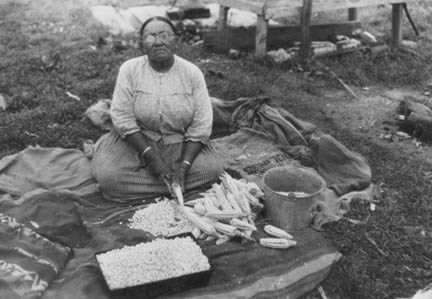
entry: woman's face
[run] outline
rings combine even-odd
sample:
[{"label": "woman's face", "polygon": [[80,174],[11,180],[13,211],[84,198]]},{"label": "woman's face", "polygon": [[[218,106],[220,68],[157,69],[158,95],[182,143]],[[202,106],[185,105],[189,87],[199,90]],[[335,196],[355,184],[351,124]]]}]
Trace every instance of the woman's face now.
[{"label": "woman's face", "polygon": [[158,20],[154,20],[147,24],[144,30],[142,38],[143,40],[143,49],[148,56],[150,60],[157,61],[165,61],[171,59],[174,54],[175,42],[175,35],[171,27],[167,23]]}]

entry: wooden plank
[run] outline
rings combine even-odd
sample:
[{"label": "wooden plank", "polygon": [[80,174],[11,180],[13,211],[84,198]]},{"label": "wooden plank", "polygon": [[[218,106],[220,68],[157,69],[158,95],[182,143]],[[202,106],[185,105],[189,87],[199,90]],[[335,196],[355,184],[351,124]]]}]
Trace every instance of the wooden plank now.
[{"label": "wooden plank", "polygon": [[264,0],[215,0],[213,1],[223,6],[235,8],[242,10],[250,11],[258,14],[262,14],[264,5]]},{"label": "wooden plank", "polygon": [[403,4],[393,4],[392,11],[392,36],[391,45],[392,49],[396,49],[400,46],[402,38],[402,25],[401,27],[402,18]]},{"label": "wooden plank", "polygon": [[225,30],[226,26],[227,26],[228,14],[229,7],[224,6],[220,5],[219,10],[219,19],[218,30],[222,31]]},{"label": "wooden plank", "polygon": [[256,58],[261,58],[266,56],[267,52],[267,42],[268,24],[268,20],[265,19],[264,15],[257,15],[256,35],[255,40],[255,54]]},{"label": "wooden plank", "polygon": [[301,18],[300,22],[301,32],[301,38],[300,57],[302,64],[307,64],[308,59],[310,55],[311,50],[310,27],[312,11],[312,0],[303,0],[303,4],[301,12]]},{"label": "wooden plank", "polygon": [[356,21],[358,18],[358,9],[356,8],[349,8],[348,11],[348,21]]},{"label": "wooden plank", "polygon": [[[408,3],[414,3],[419,1],[417,0],[314,0],[313,8],[313,12],[322,12],[329,11],[337,9],[342,9],[357,8],[382,5],[399,3],[403,2]],[[266,16],[269,19],[273,19],[290,16],[299,15],[301,8],[302,4],[302,0],[291,0],[288,2],[285,0],[277,0],[273,1],[269,0],[267,3]]]},{"label": "wooden plank", "polygon": [[[327,6],[329,10],[339,9],[341,8],[373,6],[399,3],[403,2],[407,3],[414,2],[418,2],[418,0],[314,0],[313,5],[315,9],[321,8]],[[302,0],[267,0],[266,4],[267,8],[279,8],[283,7],[292,8],[301,7],[303,3]],[[232,0],[230,1],[236,1]]]}]

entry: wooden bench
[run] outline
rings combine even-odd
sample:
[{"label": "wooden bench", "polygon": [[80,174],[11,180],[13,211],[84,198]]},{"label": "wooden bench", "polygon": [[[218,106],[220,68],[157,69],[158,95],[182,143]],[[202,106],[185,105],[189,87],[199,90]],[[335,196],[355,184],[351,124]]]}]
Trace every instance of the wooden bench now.
[{"label": "wooden bench", "polygon": [[301,18],[300,25],[302,33],[302,47],[300,55],[304,58],[308,56],[310,44],[310,37],[309,30],[312,11],[317,12],[329,11],[339,9],[348,9],[348,20],[353,21],[357,19],[357,8],[371,6],[385,5],[386,4],[392,5],[392,37],[391,44],[392,48],[398,48],[401,42],[401,27],[403,4],[417,1],[415,0],[213,0],[220,5],[219,20],[219,26],[218,30],[225,30],[227,26],[227,17],[229,8],[236,8],[242,10],[250,11],[257,14],[257,21],[255,37],[255,53],[256,57],[264,57],[267,52],[267,44],[268,20],[286,17],[300,14]]}]

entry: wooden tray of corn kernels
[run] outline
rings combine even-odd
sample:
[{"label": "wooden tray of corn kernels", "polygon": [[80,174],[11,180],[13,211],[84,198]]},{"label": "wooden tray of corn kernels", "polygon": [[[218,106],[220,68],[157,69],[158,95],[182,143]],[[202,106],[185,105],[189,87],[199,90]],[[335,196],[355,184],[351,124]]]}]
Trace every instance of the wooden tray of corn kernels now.
[{"label": "wooden tray of corn kernels", "polygon": [[138,244],[134,246],[128,246],[118,249],[97,253],[96,258],[103,277],[109,290],[111,291],[114,298],[148,298],[180,292],[190,289],[200,287],[207,285],[212,271],[208,258],[203,254],[199,246],[191,236],[186,235],[176,237],[167,239],[156,239],[150,242]]}]

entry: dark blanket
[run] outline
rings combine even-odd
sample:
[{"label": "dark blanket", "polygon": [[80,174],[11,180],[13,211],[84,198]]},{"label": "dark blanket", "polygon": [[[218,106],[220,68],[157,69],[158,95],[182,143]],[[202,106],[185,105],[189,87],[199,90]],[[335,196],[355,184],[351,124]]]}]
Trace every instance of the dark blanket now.
[{"label": "dark blanket", "polygon": [[[112,294],[107,290],[95,260],[95,253],[151,240],[153,236],[145,232],[127,228],[126,224],[133,212],[130,207],[104,201],[99,194],[89,195],[89,190],[94,190],[88,160],[78,151],[55,149],[31,148],[0,160],[0,193],[8,193],[0,198],[0,212],[16,216],[26,224],[36,223],[36,228],[41,235],[73,248],[73,256],[64,269],[50,285],[42,297],[51,299],[72,298],[82,299],[109,298]],[[237,133],[215,140],[216,147],[224,157],[226,165],[231,167],[241,175],[260,175],[268,169],[294,159],[303,164],[314,167],[325,179],[329,187],[339,195],[364,188],[370,184],[371,176],[370,168],[361,156],[350,151],[331,136],[324,134],[311,124],[297,119],[285,110],[272,106],[268,98],[243,98],[230,102],[214,100],[215,134]],[[295,234],[299,246],[286,250],[280,250],[264,248],[254,243],[241,244],[234,241],[217,246],[213,242],[200,244],[210,259],[213,269],[208,286],[171,296],[186,298],[268,298],[283,297],[295,298],[314,288],[326,275],[331,265],[340,258],[340,254],[317,232],[309,229]],[[17,202],[17,197],[36,188],[56,188],[57,184],[82,196],[72,195],[67,192],[47,191],[23,197]],[[7,296],[7,289],[3,288],[0,280],[0,298]],[[142,294],[141,299],[158,295],[165,297],[169,294]],[[259,228],[265,223],[265,215],[259,215]],[[44,161],[42,169],[38,169],[39,161]],[[73,178],[73,183],[69,189],[70,183],[67,177]]]},{"label": "dark blanket", "polygon": [[[280,296],[294,298],[314,288],[327,274],[332,264],[340,258],[340,254],[331,247],[317,232],[308,229],[295,235],[299,243],[297,247],[287,250],[281,250],[265,248],[255,243],[242,243],[233,241],[217,246],[212,242],[200,242],[204,252],[210,259],[213,269],[208,286],[182,293],[170,294],[178,298],[273,298]],[[95,253],[151,240],[153,237],[148,233],[128,228],[126,224],[133,211],[126,212],[101,224],[94,224],[107,216],[126,208],[106,202],[99,196],[80,198],[56,192],[46,192],[27,199],[27,203],[37,201],[39,207],[52,215],[61,214],[70,210],[69,204],[55,206],[51,201],[68,202],[76,206],[83,219],[76,218],[69,222],[69,226],[80,227],[85,226],[92,238],[88,245],[73,248],[73,256],[66,268],[44,293],[43,298],[56,299],[69,298],[80,299],[110,298],[111,295],[106,286],[95,259]],[[3,203],[1,208],[5,213],[26,214],[25,203],[21,212],[18,207]],[[151,294],[140,294],[139,298],[166,297],[169,290],[161,289]],[[58,239],[68,235],[67,230],[45,232]],[[55,218],[44,220],[45,227],[57,222]],[[259,218],[258,227],[262,227],[265,222],[263,215]],[[266,235],[260,230],[255,237]]]}]

